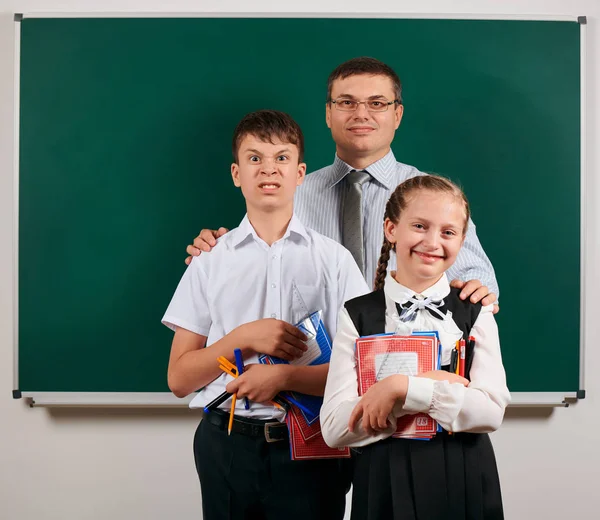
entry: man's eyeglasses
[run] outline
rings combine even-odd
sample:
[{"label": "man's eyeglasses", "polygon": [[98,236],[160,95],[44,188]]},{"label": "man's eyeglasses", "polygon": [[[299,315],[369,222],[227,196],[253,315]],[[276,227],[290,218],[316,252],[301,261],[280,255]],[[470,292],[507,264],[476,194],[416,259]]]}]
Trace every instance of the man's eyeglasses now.
[{"label": "man's eyeglasses", "polygon": [[358,101],[346,98],[329,99],[332,104],[334,104],[337,110],[348,112],[354,112],[360,104],[364,104],[366,109],[370,112],[383,112],[387,111],[389,106],[400,102],[398,100],[388,101],[385,98],[381,99],[375,99],[364,101]]}]

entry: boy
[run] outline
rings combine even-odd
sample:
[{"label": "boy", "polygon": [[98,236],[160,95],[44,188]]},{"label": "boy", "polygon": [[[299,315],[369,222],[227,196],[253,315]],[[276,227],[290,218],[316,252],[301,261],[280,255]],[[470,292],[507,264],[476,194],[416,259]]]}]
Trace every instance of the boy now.
[{"label": "boy", "polygon": [[[291,325],[300,315],[294,292],[298,292],[308,312],[322,310],[325,327],[331,336],[335,335],[338,311],[345,301],[368,292],[368,288],[350,253],[339,244],[305,227],[293,214],[294,192],[305,178],[306,166],[303,162],[303,136],[299,127],[288,115],[275,111],[262,110],[245,116],[234,131],[232,175],[234,184],[242,189],[248,211],[240,226],[221,238],[212,252],[195,258],[183,276],[162,322],[175,330],[168,370],[169,388],[181,398],[203,387],[189,406],[202,408],[225,390],[238,395],[232,433],[227,435],[229,401],[207,414],[198,427],[194,441],[194,453],[201,484],[204,520],[232,518],[256,519],[301,518],[343,519],[347,478],[344,463],[338,459],[302,461],[291,461],[287,433],[282,412],[267,403],[280,391],[287,390],[323,396],[328,366],[259,365],[257,354],[262,353],[293,361],[306,350],[303,333]],[[244,373],[234,381],[220,372],[216,358],[222,355],[234,362],[234,348],[241,348],[247,367]],[[243,408],[245,395],[251,400],[250,410]]]}]

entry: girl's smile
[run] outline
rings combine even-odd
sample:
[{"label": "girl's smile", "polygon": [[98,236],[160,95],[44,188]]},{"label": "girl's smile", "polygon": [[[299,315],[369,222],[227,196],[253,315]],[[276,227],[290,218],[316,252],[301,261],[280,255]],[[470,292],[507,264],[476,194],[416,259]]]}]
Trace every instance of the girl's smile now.
[{"label": "girl's smile", "polygon": [[433,263],[437,261],[442,260],[445,258],[443,255],[436,255],[428,253],[426,253],[418,251],[411,251],[420,258],[426,263]]}]

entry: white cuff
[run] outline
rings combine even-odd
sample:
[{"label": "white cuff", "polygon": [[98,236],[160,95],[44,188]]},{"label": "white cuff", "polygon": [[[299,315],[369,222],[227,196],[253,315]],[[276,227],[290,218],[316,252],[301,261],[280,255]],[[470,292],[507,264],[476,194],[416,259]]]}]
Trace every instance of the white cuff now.
[{"label": "white cuff", "polygon": [[424,377],[414,377],[412,376],[408,378],[408,389],[403,409],[407,412],[416,413],[420,412],[427,413],[429,412],[433,398],[434,384],[436,382],[432,379]]}]

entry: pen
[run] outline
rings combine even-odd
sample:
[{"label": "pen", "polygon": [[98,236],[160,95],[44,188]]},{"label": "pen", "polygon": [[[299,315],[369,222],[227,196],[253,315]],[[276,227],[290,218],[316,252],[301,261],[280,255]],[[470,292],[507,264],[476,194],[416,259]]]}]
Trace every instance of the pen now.
[{"label": "pen", "polygon": [[220,396],[217,397],[212,401],[204,407],[204,413],[208,413],[213,409],[217,407],[226,401],[232,394],[227,392],[223,392]]},{"label": "pen", "polygon": [[289,405],[283,398],[278,395],[276,395],[270,402],[270,403],[286,412],[289,410]]},{"label": "pen", "polygon": [[456,363],[454,373],[458,375],[459,375],[459,368],[460,362],[459,364],[460,354],[460,343],[457,339],[456,344],[456,352],[457,350]]},{"label": "pen", "polygon": [[307,408],[307,407],[300,403],[297,399],[293,398],[290,394],[286,393],[285,394],[281,394],[282,398],[288,401],[292,404],[294,405],[307,414],[311,416],[313,415],[313,412]]},{"label": "pen", "polygon": [[217,361],[219,364],[224,366],[230,370],[233,371],[237,372],[237,368],[236,365],[223,356],[218,356]]},{"label": "pen", "polygon": [[456,369],[457,355],[457,351],[454,347],[451,352],[450,371],[452,373],[454,373]]},{"label": "pen", "polygon": [[229,375],[234,378],[237,378],[238,374],[237,375],[237,371],[233,371],[226,367],[222,365],[219,365],[219,368],[225,373]]},{"label": "pen", "polygon": [[470,371],[474,357],[475,339],[472,335],[469,338],[469,347],[466,358],[465,375],[466,373],[469,377],[470,380]]},{"label": "pen", "polygon": [[[220,357],[216,360],[220,363],[219,368],[225,373],[229,375],[234,378],[238,378],[237,369],[226,358]],[[207,405],[204,409],[205,413],[207,413],[213,408],[223,403],[232,394],[225,392],[222,394],[212,402]],[[270,404],[282,410],[287,412],[289,405],[283,400],[279,399],[279,402],[275,402],[275,400],[271,400]]]},{"label": "pen", "polygon": [[466,343],[464,339],[460,339],[460,352],[459,371],[459,375],[463,377],[465,377],[465,369],[466,347]]},{"label": "pen", "polygon": [[280,405],[280,403],[273,400],[272,400],[268,402],[275,407],[287,413],[289,406],[286,402],[282,401]]},{"label": "pen", "polygon": [[[237,370],[238,375],[242,375],[244,371],[244,364],[241,350],[238,348],[234,349],[235,362]],[[250,405],[249,401],[247,397],[245,397],[245,401],[244,405],[246,410],[250,409]]]}]

